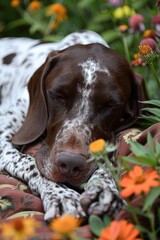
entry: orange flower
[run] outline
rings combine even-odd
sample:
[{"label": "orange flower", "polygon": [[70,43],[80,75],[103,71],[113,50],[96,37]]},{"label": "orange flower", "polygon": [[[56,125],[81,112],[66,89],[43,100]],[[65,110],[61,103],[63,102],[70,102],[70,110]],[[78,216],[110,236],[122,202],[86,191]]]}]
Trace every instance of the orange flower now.
[{"label": "orange flower", "polygon": [[120,32],[126,32],[128,30],[128,26],[124,24],[122,26],[121,24],[118,28]]},{"label": "orange flower", "polygon": [[120,186],[124,188],[121,192],[121,196],[124,198],[126,198],[134,194],[138,195],[142,193],[147,193],[149,192],[151,187],[156,187],[160,186],[159,180],[160,178],[160,176],[157,171],[151,168],[145,171],[142,167],[138,166],[135,166],[129,173],[124,175],[119,184]]},{"label": "orange flower", "polygon": [[80,220],[71,215],[67,214],[62,216],[58,218],[57,218],[52,221],[50,226],[52,230],[56,232],[58,234],[57,236],[58,238],[58,235],[63,236],[71,236],[80,224]]},{"label": "orange flower", "polygon": [[104,150],[105,146],[105,141],[103,139],[99,139],[97,140],[92,142],[89,146],[89,150],[94,153],[96,153]]},{"label": "orange flower", "polygon": [[67,17],[67,11],[65,7],[61,4],[59,3],[54,3],[56,4],[51,4],[51,5],[47,7],[46,12],[48,16],[50,16],[54,14],[56,15],[56,18],[58,22],[60,22],[64,21]]},{"label": "orange flower", "polygon": [[142,240],[137,236],[140,234],[139,230],[135,228],[133,224],[129,223],[125,220],[121,220],[119,221],[112,221],[110,225],[106,228],[102,230],[100,236],[98,240]]},{"label": "orange flower", "polygon": [[139,48],[139,53],[143,55],[147,55],[152,52],[152,48],[147,44],[141,44],[137,47]]},{"label": "orange flower", "polygon": [[34,219],[30,218],[25,219],[21,218],[16,218],[18,219],[13,220],[10,222],[6,222],[1,224],[1,233],[3,238],[6,239],[18,240],[20,239],[27,240],[29,237],[34,236],[35,232],[35,229],[40,225]]},{"label": "orange flower", "polygon": [[41,7],[41,3],[37,0],[33,0],[29,5],[28,8],[31,9],[29,10],[33,12],[37,10]]},{"label": "orange flower", "polygon": [[11,6],[14,7],[18,7],[20,4],[20,0],[12,0],[11,2]]},{"label": "orange flower", "polygon": [[155,31],[151,29],[148,29],[144,31],[142,38],[149,38],[147,37],[154,38],[155,36]]}]

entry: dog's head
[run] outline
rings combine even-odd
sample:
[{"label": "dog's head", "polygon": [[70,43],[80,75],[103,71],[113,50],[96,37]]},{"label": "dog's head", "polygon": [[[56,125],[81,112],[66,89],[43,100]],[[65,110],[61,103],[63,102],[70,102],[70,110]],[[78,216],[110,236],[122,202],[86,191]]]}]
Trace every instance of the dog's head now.
[{"label": "dog's head", "polygon": [[106,47],[100,44],[90,44],[88,45],[76,45],[61,51],[50,53],[46,61],[34,74],[29,82],[30,104],[29,110],[23,126],[15,135],[12,142],[19,145],[28,144],[35,141],[45,133],[45,144],[38,152],[36,158],[38,167],[42,174],[51,180],[58,182],[65,182],[77,186],[86,181],[96,168],[96,163],[86,161],[89,157],[88,148],[89,143],[94,140],[100,138],[107,140],[112,140],[115,135],[120,131],[129,127],[136,121],[140,111],[140,105],[139,100],[143,100],[144,96],[142,86],[139,82],[138,77],[135,76],[126,60],[121,55]]}]

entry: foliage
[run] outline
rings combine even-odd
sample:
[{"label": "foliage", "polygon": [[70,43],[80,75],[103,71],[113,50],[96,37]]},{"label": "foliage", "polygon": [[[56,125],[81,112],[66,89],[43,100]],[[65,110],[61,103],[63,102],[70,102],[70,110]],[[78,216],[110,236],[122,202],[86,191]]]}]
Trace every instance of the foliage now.
[{"label": "foliage", "polygon": [[[160,199],[160,144],[156,139],[154,142],[150,134],[148,134],[147,143],[145,144],[149,147],[144,146],[139,143],[135,141],[130,140],[130,146],[132,151],[134,155],[133,157],[121,157],[121,159],[115,161],[120,163],[120,166],[113,168],[112,164],[109,161],[107,153],[108,147],[108,142],[106,145],[99,153],[91,152],[91,157],[99,161],[101,154],[101,159],[105,159],[104,160],[112,173],[116,181],[117,186],[120,188],[120,193],[126,201],[127,205],[124,206],[124,211],[131,214],[130,219],[134,224],[136,229],[140,230],[140,235],[141,239],[158,240],[160,235],[160,221],[156,222],[159,217],[160,208],[156,207],[158,212],[153,212],[157,199]],[[109,236],[105,235],[107,238],[101,236],[103,228],[105,229],[107,234],[111,227],[112,222],[106,214],[103,219],[97,216],[91,215],[89,221],[91,230],[98,239],[110,240]],[[116,237],[112,231],[112,239],[124,239],[121,233]],[[119,173],[119,169],[123,169],[124,172],[127,172],[121,178]],[[134,199],[139,196],[139,202],[138,206],[134,204]],[[113,148],[111,145],[111,152]],[[132,239],[131,237],[126,239]],[[135,239],[140,239],[138,238],[132,238]]]}]

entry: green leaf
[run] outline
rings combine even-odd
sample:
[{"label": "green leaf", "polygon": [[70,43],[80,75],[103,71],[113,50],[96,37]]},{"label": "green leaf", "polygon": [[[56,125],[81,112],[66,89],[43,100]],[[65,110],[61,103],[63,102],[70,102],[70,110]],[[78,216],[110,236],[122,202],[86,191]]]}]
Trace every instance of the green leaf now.
[{"label": "green leaf", "polygon": [[104,32],[102,32],[101,36],[102,34],[102,38],[104,38],[107,43],[109,43],[119,38],[119,33],[115,30],[108,30]]},{"label": "green leaf", "polygon": [[145,199],[144,204],[143,211],[145,211],[150,207],[151,207],[158,196],[160,196],[160,187],[155,187],[157,188],[152,188],[151,190],[147,195]]},{"label": "green leaf", "polygon": [[159,117],[159,120],[160,120],[160,118],[159,115],[160,117],[160,109],[158,108],[153,108],[149,107],[151,108],[147,107],[149,108],[143,108],[142,111],[147,111]]},{"label": "green leaf", "polygon": [[150,232],[150,230],[148,230],[145,228],[139,225],[136,225],[136,228],[140,230],[140,232],[149,234]]},{"label": "green leaf", "polygon": [[157,158],[160,162],[160,143],[157,141],[155,141],[155,149],[157,157]]},{"label": "green leaf", "polygon": [[141,103],[145,104],[149,104],[154,105],[160,107],[160,100],[147,100],[149,101],[144,101]]},{"label": "green leaf", "polygon": [[127,211],[138,215],[145,216],[147,215],[139,208],[137,207],[128,206],[127,209]]},{"label": "green leaf", "polygon": [[19,20],[15,20],[11,22],[7,25],[7,30],[9,30],[22,26],[28,25],[28,22],[24,19],[17,19]]},{"label": "green leaf", "polygon": [[89,5],[92,4],[94,0],[81,0],[80,2],[79,0],[78,7],[82,9],[83,9],[91,6]]},{"label": "green leaf", "polygon": [[89,218],[89,224],[92,232],[97,236],[101,235],[100,234],[100,232],[105,226],[103,222],[99,217],[95,215],[91,215]]},{"label": "green leaf", "polygon": [[155,163],[153,164],[156,165],[157,163],[157,162],[155,158],[155,150],[153,145],[153,141],[152,137],[150,133],[148,133],[147,137],[147,141],[148,149],[147,147],[148,152],[148,156],[151,162]]},{"label": "green leaf", "polygon": [[135,164],[142,165],[142,164],[146,166],[150,166],[151,165],[147,163],[149,162],[144,161],[146,162],[142,161],[142,158],[141,161],[137,158],[135,157],[124,157],[126,156],[122,157],[122,160]]},{"label": "green leaf", "polygon": [[105,225],[105,227],[109,226],[111,221],[110,217],[108,215],[104,215],[103,220],[103,221]]},{"label": "green leaf", "polygon": [[130,141],[130,144],[132,152],[137,156],[142,156],[147,155],[147,150],[144,146],[139,143],[134,141]]},{"label": "green leaf", "polygon": [[146,120],[149,121],[154,124],[154,123],[158,123],[160,121],[159,117],[153,115],[147,116],[142,114],[141,117]]}]

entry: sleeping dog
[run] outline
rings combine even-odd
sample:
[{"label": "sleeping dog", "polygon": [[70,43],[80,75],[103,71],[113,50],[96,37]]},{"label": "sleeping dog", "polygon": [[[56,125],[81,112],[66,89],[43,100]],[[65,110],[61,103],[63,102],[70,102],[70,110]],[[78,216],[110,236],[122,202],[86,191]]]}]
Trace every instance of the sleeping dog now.
[{"label": "sleeping dog", "polygon": [[[124,57],[110,48],[104,40],[96,33],[89,31],[72,33],[58,43],[41,43],[40,41],[26,38],[6,38],[0,40],[1,53],[1,67],[0,71],[1,91],[1,104],[0,108],[1,114],[1,155],[0,170],[9,172],[13,177],[17,177],[27,182],[33,192],[41,197],[45,212],[45,221],[65,213],[70,213],[78,217],[88,214],[100,214],[107,213],[113,217],[123,207],[123,202],[119,195],[115,182],[107,166],[99,169],[95,161],[87,161],[90,157],[88,147],[91,141],[101,138],[114,142],[117,134],[121,131],[131,126],[136,121],[141,109],[140,101],[144,99],[143,89],[139,77],[134,74]],[[43,143],[34,158],[17,150],[17,146],[28,146],[39,141]],[[87,183],[81,193],[77,190],[83,183]]]}]

